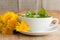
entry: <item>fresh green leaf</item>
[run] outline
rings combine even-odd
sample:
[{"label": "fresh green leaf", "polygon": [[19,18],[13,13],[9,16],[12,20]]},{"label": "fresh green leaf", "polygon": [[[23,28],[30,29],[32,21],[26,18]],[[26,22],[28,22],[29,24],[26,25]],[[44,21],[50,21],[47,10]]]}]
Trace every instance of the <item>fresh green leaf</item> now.
[{"label": "fresh green leaf", "polygon": [[53,13],[47,14],[45,9],[43,8],[41,8],[37,13],[37,14],[32,10],[30,10],[26,13],[28,14],[21,15],[22,17],[33,18],[44,18],[52,16],[52,14]]},{"label": "fresh green leaf", "polygon": [[30,16],[26,16],[29,18],[33,18],[33,15],[28,15]]},{"label": "fresh green leaf", "polygon": [[28,13],[30,15],[35,15],[35,12],[31,10],[29,10]]},{"label": "fresh green leaf", "polygon": [[45,15],[46,13],[45,9],[43,8],[41,8],[38,12],[39,15]]}]

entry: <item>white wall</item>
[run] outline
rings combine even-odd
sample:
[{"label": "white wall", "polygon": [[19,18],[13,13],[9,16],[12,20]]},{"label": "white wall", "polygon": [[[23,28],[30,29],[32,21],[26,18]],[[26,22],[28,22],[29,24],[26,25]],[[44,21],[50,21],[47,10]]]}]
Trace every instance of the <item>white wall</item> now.
[{"label": "white wall", "polygon": [[43,0],[43,7],[47,9],[48,10],[60,10],[60,0]]},{"label": "white wall", "polygon": [[[36,4],[37,0],[19,0],[19,8],[20,10],[24,10],[25,8],[25,10],[30,9],[34,9],[35,11],[36,7],[37,2]],[[42,0],[43,2],[43,7],[47,9],[48,10],[60,10],[60,0]],[[38,4],[39,2],[38,6],[39,4],[38,8],[41,8],[41,0],[39,0]]]},{"label": "white wall", "polygon": [[[17,0],[0,0],[0,11],[13,10],[18,10],[18,7]],[[36,3],[37,5],[37,0],[18,0],[19,2],[19,9],[22,10],[26,10],[31,9],[36,10],[37,6]],[[47,9],[48,10],[60,10],[60,0],[43,0],[43,7]],[[41,0],[38,0],[38,4],[39,2],[38,7],[40,10],[41,6]]]},{"label": "white wall", "polygon": [[[19,10],[27,10],[32,9],[33,10],[40,9],[41,7],[41,1],[39,0],[38,1],[39,4],[37,5],[37,0],[19,0]],[[38,6],[38,8],[36,7]]]},{"label": "white wall", "polygon": [[17,7],[17,0],[0,0],[0,11],[5,11],[14,10],[12,11],[18,10]]}]

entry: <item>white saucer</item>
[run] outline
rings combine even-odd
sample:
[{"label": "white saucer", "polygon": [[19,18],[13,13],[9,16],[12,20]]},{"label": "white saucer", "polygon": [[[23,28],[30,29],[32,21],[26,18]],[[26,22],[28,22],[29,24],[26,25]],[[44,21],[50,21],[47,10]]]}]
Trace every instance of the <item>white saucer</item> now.
[{"label": "white saucer", "polygon": [[58,27],[58,25],[53,25],[53,24],[49,27],[53,27],[49,29],[44,31],[40,31],[39,33],[29,32],[20,32],[27,35],[46,35],[51,33],[57,31]]}]

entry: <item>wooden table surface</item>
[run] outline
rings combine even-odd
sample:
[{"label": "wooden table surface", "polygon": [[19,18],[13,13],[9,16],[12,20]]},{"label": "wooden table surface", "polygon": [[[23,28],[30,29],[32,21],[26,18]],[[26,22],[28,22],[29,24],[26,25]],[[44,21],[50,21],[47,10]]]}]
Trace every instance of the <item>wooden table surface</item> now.
[{"label": "wooden table surface", "polygon": [[4,35],[0,34],[0,40],[60,40],[60,25],[58,26],[59,28],[57,31],[45,36],[27,36],[22,34],[14,35]]},{"label": "wooden table surface", "polygon": [[[60,24],[58,27],[58,31],[57,31],[46,36],[28,36],[20,34],[12,35],[4,35],[0,34],[0,40],[60,40]],[[49,11],[47,12],[52,12],[54,17],[59,18],[60,20],[60,11]],[[59,23],[60,23],[60,22],[59,21]]]}]

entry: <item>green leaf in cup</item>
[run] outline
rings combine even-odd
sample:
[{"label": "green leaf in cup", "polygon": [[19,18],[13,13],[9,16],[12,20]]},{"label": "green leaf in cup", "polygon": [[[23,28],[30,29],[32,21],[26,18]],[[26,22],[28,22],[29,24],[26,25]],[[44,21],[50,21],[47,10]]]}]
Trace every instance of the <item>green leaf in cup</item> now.
[{"label": "green leaf in cup", "polygon": [[35,12],[31,10],[30,9],[27,13],[30,15],[35,15]]},{"label": "green leaf in cup", "polygon": [[31,10],[29,10],[26,15],[26,17],[33,18],[33,15],[35,15],[35,12]]},{"label": "green leaf in cup", "polygon": [[41,8],[38,12],[39,15],[44,16],[45,16],[46,12],[44,8]]},{"label": "green leaf in cup", "polygon": [[33,15],[29,15],[25,17],[32,18],[33,18]]},{"label": "green leaf in cup", "polygon": [[43,8],[42,8],[36,13],[32,10],[30,10],[26,13],[28,14],[22,15],[22,17],[33,18],[44,18],[52,16],[52,13],[48,14],[47,14],[45,9]]}]

